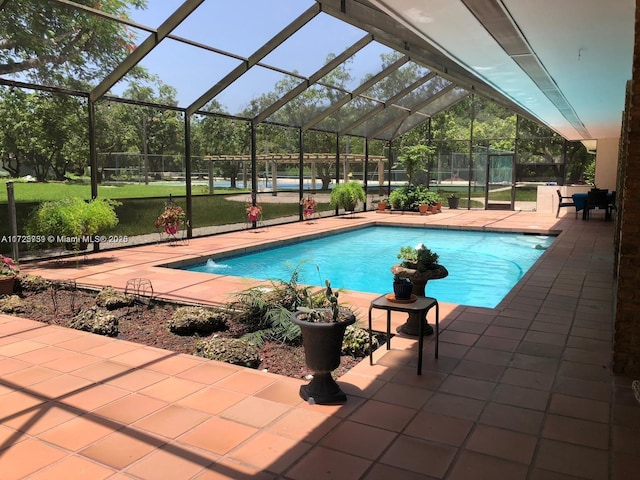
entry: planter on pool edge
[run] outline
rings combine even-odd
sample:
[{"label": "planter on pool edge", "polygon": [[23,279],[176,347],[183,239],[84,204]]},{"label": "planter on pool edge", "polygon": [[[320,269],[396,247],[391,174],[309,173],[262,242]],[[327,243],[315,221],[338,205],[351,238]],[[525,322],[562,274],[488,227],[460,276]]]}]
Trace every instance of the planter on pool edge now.
[{"label": "planter on pool edge", "polygon": [[[308,384],[300,387],[300,397],[310,403],[331,405],[345,403],[346,395],[340,388],[330,373],[340,365],[342,344],[346,327],[355,323],[355,316],[350,313],[347,320],[336,322],[313,322],[298,318],[308,314],[299,311],[292,314],[291,321],[301,329],[306,364],[313,373],[313,380]],[[330,309],[317,309],[321,311],[330,311]]]}]

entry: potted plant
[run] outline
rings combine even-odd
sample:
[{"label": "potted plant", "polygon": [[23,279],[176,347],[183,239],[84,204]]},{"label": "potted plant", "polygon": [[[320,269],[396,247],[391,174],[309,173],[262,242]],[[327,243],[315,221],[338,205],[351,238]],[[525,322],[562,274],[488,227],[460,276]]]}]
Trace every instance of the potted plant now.
[{"label": "potted plant", "polygon": [[155,227],[164,230],[165,233],[169,235],[173,235],[177,234],[181,226],[183,226],[185,221],[186,215],[183,209],[172,201],[169,201],[165,206],[164,211],[155,219]]},{"label": "potted plant", "polygon": [[[395,275],[409,279],[413,285],[412,290],[413,294],[419,296],[425,296],[426,285],[429,280],[444,278],[449,275],[446,268],[438,263],[439,255],[429,249],[424,244],[420,244],[415,247],[406,246],[401,248],[396,257],[402,261],[392,266],[391,272]],[[418,335],[419,329],[420,321],[426,322],[426,318],[420,318],[418,314],[411,313],[406,323],[399,328],[402,332],[409,335]],[[433,333],[432,327],[427,323],[424,330],[425,334],[428,335]]]},{"label": "potted plant", "polygon": [[291,321],[301,329],[302,338],[305,354],[305,361],[310,370],[314,371],[312,381],[308,384],[300,387],[300,396],[309,403],[324,404],[338,404],[346,402],[346,395],[333,378],[331,372],[340,365],[342,345],[346,328],[356,322],[355,315],[350,310],[340,307],[338,303],[338,292],[334,292],[328,279],[326,281],[322,299],[311,294],[308,289],[303,291],[307,306],[301,306],[291,315]]},{"label": "potted plant", "polygon": [[413,286],[409,278],[398,275],[394,275],[393,286],[394,295],[396,300],[407,300],[411,299],[412,292]]},{"label": "potted plant", "polygon": [[447,197],[448,203],[448,205],[450,209],[457,209],[459,206],[459,198],[458,194],[454,192],[454,193],[449,194],[448,199]]},{"label": "potted plant", "polygon": [[330,199],[330,204],[335,207],[342,208],[347,212],[351,212],[355,211],[358,202],[365,202],[366,196],[364,189],[361,184],[355,181],[351,181],[344,183],[335,185],[332,189]]},{"label": "potted plant", "polygon": [[247,217],[249,222],[257,222],[260,220],[262,212],[262,207],[259,205],[247,204],[246,209]]},{"label": "potted plant", "polygon": [[377,201],[377,207],[379,211],[384,211],[388,208],[389,204],[389,199],[386,197],[380,197]]},{"label": "potted plant", "polygon": [[95,236],[99,233],[114,227],[118,224],[118,218],[114,208],[121,204],[112,200],[95,199],[88,202],[80,198],[75,197],[54,201],[49,201],[41,203],[34,212],[26,228],[28,235],[41,235],[46,237],[48,244],[62,244],[71,249],[82,250],[86,249],[88,244],[98,240]]},{"label": "potted plant", "polygon": [[316,212],[317,207],[317,203],[313,197],[310,193],[306,198],[304,198],[299,202],[302,207],[302,212],[304,220],[308,221],[312,219]]},{"label": "potted plant", "polygon": [[9,295],[13,294],[14,285],[15,279],[19,272],[19,268],[11,258],[2,255],[2,260],[0,266],[0,295]]}]

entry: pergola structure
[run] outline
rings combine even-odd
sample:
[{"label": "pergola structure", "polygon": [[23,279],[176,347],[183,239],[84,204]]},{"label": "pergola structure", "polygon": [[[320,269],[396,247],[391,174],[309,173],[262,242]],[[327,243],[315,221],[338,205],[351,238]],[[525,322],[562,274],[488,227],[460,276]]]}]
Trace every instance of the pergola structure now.
[{"label": "pergola structure", "polygon": [[[97,161],[95,104],[105,101],[137,102],[120,96],[134,67],[162,58],[173,67],[163,77],[168,84],[178,77],[190,78],[189,95],[181,96],[178,106],[147,105],[180,111],[184,118],[184,158],[191,159],[191,120],[193,115],[216,115],[248,121],[251,131],[251,162],[257,162],[256,128],[263,123],[298,128],[300,166],[304,160],[303,136],[306,131],[327,132],[337,137],[351,136],[391,142],[467,96],[479,94],[529,119],[539,121],[569,140],[581,140],[599,155],[596,173],[618,191],[618,213],[615,242],[619,297],[616,314],[617,330],[626,334],[616,340],[617,370],[640,369],[640,294],[637,289],[640,242],[635,234],[640,193],[636,187],[640,180],[636,164],[639,143],[637,98],[640,79],[633,78],[627,94],[626,129],[620,142],[626,83],[631,77],[634,17],[637,25],[636,1],[622,0],[603,2],[596,0],[579,1],[459,0],[444,3],[433,0],[301,0],[293,3],[274,0],[224,2],[197,0],[150,2],[155,24],[149,25],[111,15],[99,9],[69,0],[46,0],[46,4],[126,26],[133,34],[133,48],[123,62],[94,81],[88,91],[72,90],[68,86],[35,84],[22,75],[3,75],[0,84],[59,92],[85,97],[88,103],[93,196],[97,195]],[[227,105],[235,98],[247,106],[256,95],[252,88],[262,84],[270,92],[275,84],[286,85],[277,96],[252,111]],[[0,15],[13,14],[30,2],[35,9],[43,0],[0,0]],[[359,75],[346,87],[333,81],[331,73],[347,64]],[[190,161],[186,162],[187,210],[191,209]],[[316,104],[300,104],[307,92],[316,92]],[[380,55],[392,60],[381,65]]]}]

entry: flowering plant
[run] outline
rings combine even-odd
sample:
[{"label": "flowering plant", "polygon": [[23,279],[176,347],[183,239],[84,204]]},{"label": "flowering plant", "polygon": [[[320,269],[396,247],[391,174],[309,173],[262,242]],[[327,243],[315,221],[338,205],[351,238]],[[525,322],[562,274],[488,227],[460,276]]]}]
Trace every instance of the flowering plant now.
[{"label": "flowering plant", "polygon": [[254,222],[258,221],[262,212],[262,207],[259,205],[254,205],[248,204],[246,207],[246,211],[248,218],[249,221]]},{"label": "flowering plant", "polygon": [[19,273],[19,269],[15,263],[12,259],[3,255],[2,260],[0,271],[0,276],[9,277],[15,276]]},{"label": "flowering plant", "polygon": [[165,210],[159,215],[155,221],[155,226],[158,228],[163,228],[167,234],[176,234],[179,230],[181,222],[183,223],[186,216],[184,210],[179,206],[169,202],[165,207]]},{"label": "flowering plant", "polygon": [[316,212],[317,204],[313,197],[311,195],[307,195],[307,197],[302,199],[300,202],[303,208],[303,218],[306,220],[310,220]]}]

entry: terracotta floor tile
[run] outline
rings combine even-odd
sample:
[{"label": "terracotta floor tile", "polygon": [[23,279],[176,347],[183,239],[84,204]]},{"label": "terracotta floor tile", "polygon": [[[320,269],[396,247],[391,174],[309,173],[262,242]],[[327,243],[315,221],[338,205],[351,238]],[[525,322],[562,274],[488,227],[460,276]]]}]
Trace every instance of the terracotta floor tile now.
[{"label": "terracotta floor tile", "polygon": [[540,443],[537,455],[535,461],[535,465],[540,468],[578,477],[594,480],[604,480],[608,479],[609,464],[608,453],[604,451],[565,443],[552,440],[546,440],[542,439]]},{"label": "terracotta floor tile", "polygon": [[378,463],[374,465],[372,469],[366,474],[363,480],[389,480],[393,479],[412,480],[433,480],[434,477],[429,477],[414,472],[410,472],[404,469],[394,467]]},{"label": "terracotta floor tile", "polygon": [[18,388],[23,387],[27,387],[36,383],[58,376],[61,372],[36,365],[3,375],[2,380],[9,383],[14,387]]},{"label": "terracotta floor tile", "polygon": [[640,459],[640,431],[622,426],[614,425],[611,432],[612,438],[612,448],[614,452],[624,453],[634,455]]},{"label": "terracotta floor tile", "polygon": [[564,395],[554,393],[552,396],[549,412],[567,416],[605,423],[609,423],[609,406],[607,403],[594,400],[585,399]]},{"label": "terracotta floor tile", "polygon": [[477,334],[460,332],[451,330],[446,330],[440,334],[440,341],[443,342],[463,345],[467,346],[471,346],[477,341],[480,336]]},{"label": "terracotta floor tile", "polygon": [[131,371],[130,367],[110,361],[102,361],[76,370],[72,373],[76,376],[97,382],[103,382],[113,380],[121,376],[125,373]]},{"label": "terracotta floor tile", "polygon": [[558,359],[515,353],[509,364],[510,367],[525,370],[529,370],[538,372],[551,374],[555,373],[558,367],[559,363]]},{"label": "terracotta floor tile", "polygon": [[[253,435],[258,432],[258,429],[220,418],[213,417],[179,438],[180,442],[201,448],[219,455],[224,455],[244,442]],[[224,436],[219,433],[224,431]]]},{"label": "terracotta floor tile", "polygon": [[176,377],[169,377],[140,390],[139,393],[168,402],[176,401],[194,393],[204,388],[204,385],[198,382],[194,382]]},{"label": "terracotta floor tile", "polygon": [[130,424],[152,413],[160,410],[167,406],[166,402],[138,394],[132,394],[123,397],[95,410],[93,413],[124,424]]},{"label": "terracotta floor tile", "polygon": [[138,346],[138,348],[126,351],[110,358],[112,361],[125,364],[126,365],[134,367],[139,367],[153,363],[163,358],[174,355],[172,352],[164,351],[157,349]]},{"label": "terracotta floor tile", "polygon": [[0,344],[0,356],[11,357],[15,357],[25,353],[40,349],[46,346],[45,344],[34,341],[11,338],[11,343]]},{"label": "terracotta floor tile", "polygon": [[361,375],[350,371],[338,379],[337,382],[341,389],[348,395],[355,395],[364,398],[371,398],[384,384],[383,380],[376,379],[370,376]]},{"label": "terracotta floor tile", "polygon": [[199,363],[185,371],[181,372],[180,377],[184,379],[202,383],[209,385],[214,383],[239,371],[241,368],[219,362],[208,361],[203,363]]},{"label": "terracotta floor tile", "polygon": [[610,341],[605,340],[591,339],[582,337],[570,336],[567,341],[567,346],[573,348],[585,350],[606,352],[610,351],[611,347]]},{"label": "terracotta floor tile", "polygon": [[494,324],[489,326],[484,333],[485,335],[515,340],[520,340],[525,336],[526,330],[519,328],[515,328],[502,326],[498,326]]},{"label": "terracotta floor tile", "polygon": [[153,436],[145,434],[130,428],[127,428],[108,435],[86,448],[80,451],[79,454],[97,461],[116,469],[123,469],[165,443],[165,441]]},{"label": "terracotta floor tile", "polygon": [[181,354],[168,357],[162,359],[149,365],[147,368],[152,371],[169,375],[175,375],[184,371],[209,362],[204,359],[190,355]]},{"label": "terracotta floor tile", "polygon": [[458,446],[462,445],[473,426],[473,422],[465,419],[442,415],[426,411],[420,411],[403,432],[403,434],[416,437],[423,439],[454,446]]},{"label": "terracotta floor tile", "polygon": [[165,408],[149,415],[133,424],[134,427],[145,430],[154,434],[169,438],[175,438],[190,430],[196,426],[206,421],[208,417],[205,413],[195,410],[174,405],[170,405]]},{"label": "terracotta floor tile", "polygon": [[531,409],[544,411],[547,407],[550,396],[549,392],[541,390],[537,390],[505,384],[499,384],[492,398],[494,402]]},{"label": "terracotta floor tile", "polygon": [[529,477],[528,480],[583,480],[582,478],[574,476],[556,472],[551,471],[538,468],[533,468]]},{"label": "terracotta floor tile", "polygon": [[242,394],[226,390],[219,389],[214,387],[201,389],[193,394],[178,400],[176,404],[205,412],[212,415],[216,415],[247,398],[247,396]]},{"label": "terracotta floor tile", "polygon": [[45,469],[41,470],[34,475],[30,477],[30,480],[50,480],[54,479],[75,480],[83,480],[90,479],[94,480],[111,479],[115,472],[114,470],[100,465],[76,455],[71,455],[60,461]]},{"label": "terracotta floor tile", "polygon": [[609,446],[609,426],[602,423],[556,415],[548,414],[546,418],[542,435],[546,438],[579,445],[606,450]]},{"label": "terracotta floor tile", "polygon": [[527,466],[490,456],[468,451],[462,451],[455,464],[447,477],[447,480],[489,480],[494,479],[525,480],[527,476]]},{"label": "terracotta floor tile", "polygon": [[104,437],[113,431],[111,427],[103,424],[100,419],[85,415],[85,416],[76,417],[49,430],[40,435],[41,439],[55,445],[74,451],[80,450],[99,439]]},{"label": "terracotta floor tile", "polygon": [[439,478],[443,478],[450,466],[456,453],[456,448],[404,435],[400,435],[389,448],[380,460],[381,463],[423,474]]},{"label": "terracotta floor tile", "polygon": [[488,403],[480,417],[479,422],[485,424],[508,429],[528,434],[537,435],[540,430],[542,423],[544,414],[541,412],[507,405],[503,405],[495,403]]},{"label": "terracotta floor tile", "polygon": [[64,404],[86,411],[91,411],[129,394],[128,392],[109,385],[99,384],[93,384],[76,393],[72,393],[64,398]]},{"label": "terracotta floor tile", "polygon": [[322,447],[315,447],[286,473],[286,477],[295,480],[328,480],[332,479],[349,480],[355,480],[360,479],[362,475],[370,465],[370,461],[344,453]]},{"label": "terracotta floor tile", "polygon": [[554,392],[574,397],[589,399],[605,402],[609,402],[611,397],[611,386],[601,382],[597,382],[567,377],[557,377],[553,389]]},{"label": "terracotta floor tile", "polygon": [[610,370],[608,364],[596,366],[582,363],[567,361],[562,361],[557,374],[560,376],[583,379],[584,380],[597,381],[605,383],[609,383],[611,378]]},{"label": "terracotta floor tile", "polygon": [[59,399],[63,400],[65,396],[79,391],[93,384],[92,382],[86,379],[75,376],[76,375],[61,374],[54,378],[48,379],[30,386],[29,391],[49,399]]},{"label": "terracotta floor tile", "polygon": [[288,468],[311,448],[311,444],[280,436],[270,432],[260,432],[242,445],[237,449],[230,453],[229,457],[243,463],[267,470],[270,472],[280,473]]},{"label": "terracotta floor tile", "polygon": [[54,402],[47,402],[38,408],[29,410],[23,414],[17,414],[3,420],[3,424],[13,429],[33,435],[38,435],[45,431],[64,423],[74,418],[84,412],[71,408],[63,408],[58,404]]},{"label": "terracotta floor tile", "polygon": [[78,352],[83,352],[92,348],[102,347],[114,342],[113,338],[100,335],[82,334],[71,339],[57,344],[58,347]]},{"label": "terracotta floor tile", "polygon": [[0,470],[3,480],[22,480],[30,474],[59,460],[67,455],[64,451],[39,440],[30,439],[11,446],[10,448],[0,451]]},{"label": "terracotta floor tile", "polygon": [[291,406],[299,405],[304,401],[299,395],[300,386],[305,384],[306,382],[291,381],[287,378],[282,380],[278,380],[255,394],[256,397]]},{"label": "terracotta floor tile", "polygon": [[550,390],[554,380],[554,375],[551,373],[545,373],[519,369],[515,368],[507,368],[504,373],[501,379],[502,383],[518,386],[541,390]]},{"label": "terracotta floor tile", "polygon": [[110,380],[110,385],[132,392],[138,391],[148,387],[166,379],[166,375],[165,375],[147,370],[131,369],[131,367],[126,367],[130,369],[114,379]]},{"label": "terracotta floor tile", "polygon": [[276,379],[270,376],[262,375],[245,370],[239,370],[239,371],[216,382],[215,385],[217,387],[234,391],[248,395],[252,395],[265,388],[269,385],[275,382]]},{"label": "terracotta floor tile", "polygon": [[563,358],[568,361],[587,364],[591,365],[595,365],[608,368],[611,361],[611,356],[609,351],[595,351],[572,348],[569,347],[565,349]]},{"label": "terracotta floor tile", "polygon": [[612,460],[612,477],[618,480],[635,480],[637,477],[640,470],[640,458],[637,456],[618,453],[613,455]]},{"label": "terracotta floor tile", "polygon": [[570,325],[566,324],[562,324],[543,321],[535,321],[531,323],[530,329],[534,331],[567,335],[571,329]]},{"label": "terracotta floor tile", "polygon": [[218,457],[213,455],[209,456],[202,455],[190,452],[173,445],[166,445],[146,456],[125,471],[138,478],[146,480],[190,480],[197,477],[196,475],[212,464]]},{"label": "terracotta floor tile", "polygon": [[82,353],[77,353],[71,352],[70,354],[54,359],[43,364],[42,366],[62,372],[66,372],[69,373],[86,366],[102,362],[103,359]]},{"label": "terracotta floor tile", "polygon": [[396,438],[397,434],[389,431],[361,424],[355,422],[345,421],[323,438],[320,444],[333,449],[346,453],[373,460],[379,457],[394,439]]},{"label": "terracotta floor tile", "polygon": [[197,476],[197,480],[276,480],[278,474],[266,472],[260,468],[238,462],[229,458],[223,458],[211,465],[201,474]]},{"label": "terracotta floor tile", "polygon": [[426,411],[450,416],[472,420],[476,420],[480,415],[485,406],[485,402],[481,400],[477,400],[465,397],[437,392],[431,396],[424,408]]},{"label": "terracotta floor tile", "polygon": [[487,381],[453,375],[449,375],[440,386],[438,390],[443,393],[465,396],[481,400],[485,400],[490,397],[496,385],[495,383]]},{"label": "terracotta floor tile", "polygon": [[520,433],[493,427],[481,425],[477,425],[466,444],[465,448],[476,452],[509,460],[520,463],[527,464],[531,462],[537,442],[538,438],[537,436]]},{"label": "terracotta floor tile", "polygon": [[373,399],[383,402],[390,403],[410,408],[417,409],[421,408],[426,402],[431,395],[432,391],[398,383],[388,382],[373,396]]},{"label": "terracotta floor tile", "polygon": [[267,427],[268,430],[283,436],[306,441],[312,443],[316,443],[339,423],[339,419],[329,415],[303,409],[294,409],[289,411],[283,416]]},{"label": "terracotta floor tile", "polygon": [[350,420],[376,427],[398,432],[404,428],[417,412],[413,409],[374,400],[370,400],[366,402],[350,416]]},{"label": "terracotta floor tile", "polygon": [[514,355],[510,352],[477,347],[472,347],[467,353],[464,358],[464,360],[501,366],[507,366],[509,363]]},{"label": "terracotta floor tile", "polygon": [[558,345],[544,344],[526,341],[522,341],[515,350],[517,353],[552,358],[561,358],[563,351],[563,346]]},{"label": "terracotta floor tile", "polygon": [[222,412],[220,416],[227,419],[254,427],[261,428],[271,423],[286,413],[290,408],[286,405],[254,397],[248,397],[231,406]]},{"label": "terracotta floor tile", "polygon": [[475,348],[476,347],[494,350],[498,350],[508,352],[515,352],[521,342],[518,340],[509,339],[497,337],[481,336],[475,344]]},{"label": "terracotta floor tile", "polygon": [[41,365],[48,362],[69,354],[68,350],[63,349],[52,346],[46,346],[46,347],[33,350],[17,356],[13,357],[16,360],[21,360],[32,364]]},{"label": "terracotta floor tile", "polygon": [[463,360],[462,360],[454,370],[452,374],[459,376],[467,377],[494,382],[498,381],[504,372],[504,367],[497,365],[488,364]]},{"label": "terracotta floor tile", "polygon": [[140,348],[140,345],[132,342],[124,341],[119,341],[115,342],[112,342],[97,346],[84,351],[85,354],[105,359],[109,359],[133,350]]},{"label": "terracotta floor tile", "polygon": [[4,375],[24,369],[32,367],[33,365],[25,361],[19,360],[15,358],[8,358],[0,357],[0,375]]},{"label": "terracotta floor tile", "polygon": [[0,400],[0,419],[3,419],[3,423],[12,417],[34,411],[42,406],[46,407],[50,406],[46,401],[37,396],[20,391],[15,391],[2,396]]},{"label": "terracotta floor tile", "polygon": [[480,323],[467,322],[459,320],[455,320],[447,326],[447,330],[452,330],[452,331],[468,333],[476,334],[480,335],[487,329],[487,325]]}]

